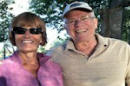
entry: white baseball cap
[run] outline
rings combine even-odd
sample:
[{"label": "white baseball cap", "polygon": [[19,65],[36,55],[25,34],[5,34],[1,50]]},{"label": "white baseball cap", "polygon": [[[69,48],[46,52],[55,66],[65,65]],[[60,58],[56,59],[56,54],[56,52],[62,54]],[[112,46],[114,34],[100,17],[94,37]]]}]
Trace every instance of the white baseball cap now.
[{"label": "white baseball cap", "polygon": [[80,8],[85,9],[86,9],[86,10],[91,12],[93,10],[89,5],[89,4],[85,2],[80,2],[76,1],[72,3],[67,5],[64,10],[63,15],[63,17],[69,12],[72,10]]}]

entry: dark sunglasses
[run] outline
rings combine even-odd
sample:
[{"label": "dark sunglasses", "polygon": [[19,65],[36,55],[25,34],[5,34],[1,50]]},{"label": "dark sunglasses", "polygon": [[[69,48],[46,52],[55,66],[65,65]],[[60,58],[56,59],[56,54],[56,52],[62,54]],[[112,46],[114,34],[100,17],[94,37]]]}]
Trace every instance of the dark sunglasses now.
[{"label": "dark sunglasses", "polygon": [[38,34],[42,33],[42,29],[40,28],[32,28],[28,29],[24,28],[20,27],[14,27],[13,30],[14,33],[17,34],[25,34],[26,31],[29,30],[30,33],[33,34]]}]

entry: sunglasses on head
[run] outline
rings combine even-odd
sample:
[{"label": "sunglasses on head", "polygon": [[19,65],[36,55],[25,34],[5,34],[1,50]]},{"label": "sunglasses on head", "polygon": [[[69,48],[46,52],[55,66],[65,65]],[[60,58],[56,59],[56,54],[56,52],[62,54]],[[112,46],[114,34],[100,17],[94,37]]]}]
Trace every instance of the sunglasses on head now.
[{"label": "sunglasses on head", "polygon": [[28,29],[20,27],[14,27],[13,30],[14,33],[17,34],[26,34],[24,33],[28,30],[31,34],[38,34],[42,33],[42,29],[40,28],[32,28]]}]

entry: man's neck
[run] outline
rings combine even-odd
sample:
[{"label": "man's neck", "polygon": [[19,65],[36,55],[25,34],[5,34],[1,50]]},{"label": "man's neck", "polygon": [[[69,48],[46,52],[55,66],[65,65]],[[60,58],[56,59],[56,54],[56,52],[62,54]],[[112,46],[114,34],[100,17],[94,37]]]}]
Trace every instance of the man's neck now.
[{"label": "man's neck", "polygon": [[91,55],[94,51],[97,45],[97,42],[96,37],[94,40],[86,41],[76,42],[75,45],[76,49],[80,51],[89,56],[91,56]]}]

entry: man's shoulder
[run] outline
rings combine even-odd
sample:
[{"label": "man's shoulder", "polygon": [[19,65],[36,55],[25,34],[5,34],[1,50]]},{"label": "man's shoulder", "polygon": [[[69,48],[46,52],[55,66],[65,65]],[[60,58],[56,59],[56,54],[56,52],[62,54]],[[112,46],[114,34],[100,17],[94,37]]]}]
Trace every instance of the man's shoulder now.
[{"label": "man's shoulder", "polygon": [[63,44],[58,46],[50,49],[51,50],[47,51],[46,55],[47,55],[51,56],[51,60],[55,62],[56,60],[63,56],[65,51],[66,51],[66,43]]},{"label": "man's shoulder", "polygon": [[113,38],[109,37],[105,37],[100,35],[98,35],[99,40],[103,40],[103,42],[109,44],[110,45],[115,44],[121,46],[121,45],[124,46],[129,46],[129,44],[127,42],[120,39]]},{"label": "man's shoulder", "polygon": [[47,55],[50,55],[54,53],[58,53],[62,52],[66,49],[67,43],[66,41],[65,43],[58,46],[56,46],[47,51]]},{"label": "man's shoulder", "polygon": [[120,39],[110,38],[106,37],[107,40],[109,44],[115,44],[121,46],[129,46],[129,44],[127,42]]}]

